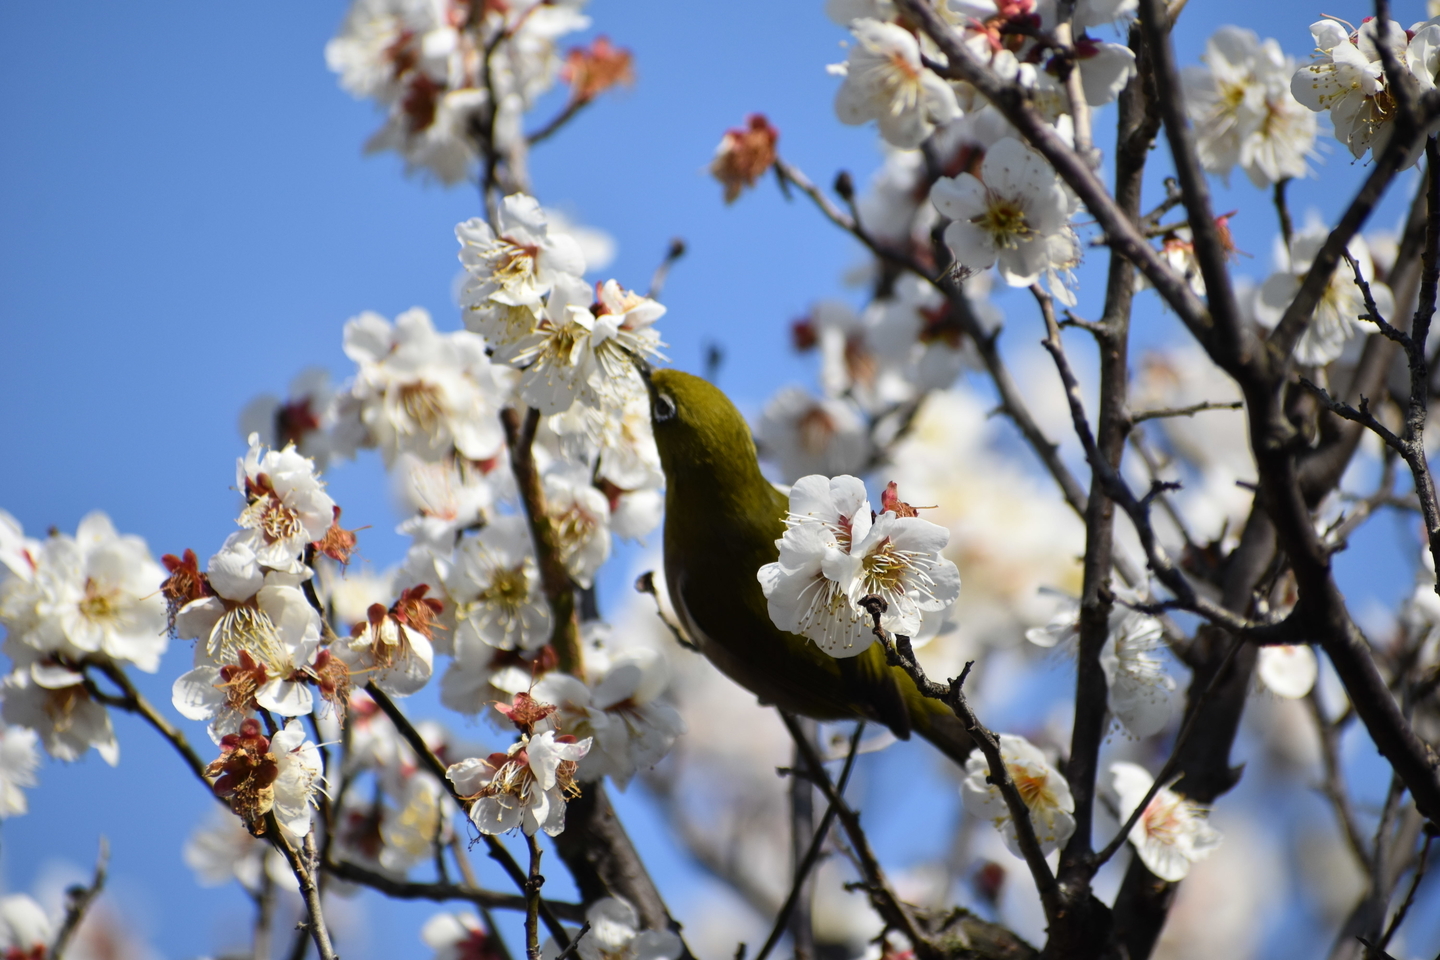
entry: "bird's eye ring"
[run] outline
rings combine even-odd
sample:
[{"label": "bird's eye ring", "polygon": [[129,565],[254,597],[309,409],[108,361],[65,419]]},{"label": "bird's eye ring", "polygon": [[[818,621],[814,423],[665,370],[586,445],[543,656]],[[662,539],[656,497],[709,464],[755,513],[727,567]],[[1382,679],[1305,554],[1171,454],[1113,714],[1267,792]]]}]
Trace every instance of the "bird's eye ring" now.
[{"label": "bird's eye ring", "polygon": [[663,422],[672,419],[676,413],[676,407],[674,401],[668,394],[656,392],[653,406],[654,419],[658,422]]}]

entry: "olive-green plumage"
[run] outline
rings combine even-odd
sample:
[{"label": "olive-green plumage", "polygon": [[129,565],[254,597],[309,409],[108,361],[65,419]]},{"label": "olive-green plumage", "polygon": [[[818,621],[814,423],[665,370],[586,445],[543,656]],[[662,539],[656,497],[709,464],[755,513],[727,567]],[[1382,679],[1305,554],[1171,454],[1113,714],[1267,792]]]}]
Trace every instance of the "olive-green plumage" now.
[{"label": "olive-green plumage", "polygon": [[947,706],[921,696],[905,672],[889,666],[878,644],[855,658],[834,659],[805,638],[781,630],[772,623],[756,572],[779,556],[776,542],[784,533],[789,500],[761,475],[751,431],[740,413],[719,389],[699,378],[676,370],[658,370],[649,375],[653,429],[667,483],[664,535],[664,564],[670,599],[686,631],[718,668],[770,705],[819,720],[864,719],[883,723],[902,739],[917,731],[959,763],[968,755],[971,741]]}]

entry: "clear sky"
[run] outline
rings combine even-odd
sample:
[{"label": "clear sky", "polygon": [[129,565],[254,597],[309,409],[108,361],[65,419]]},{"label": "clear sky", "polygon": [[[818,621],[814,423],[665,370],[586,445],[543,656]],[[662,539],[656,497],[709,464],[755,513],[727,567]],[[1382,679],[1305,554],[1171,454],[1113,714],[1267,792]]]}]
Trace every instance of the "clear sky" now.
[{"label": "clear sky", "polygon": [[[443,189],[403,178],[395,156],[362,157],[361,146],[379,117],[338,89],[321,56],[345,9],[340,2],[85,2],[0,4],[0,131],[0,450],[0,504],[37,536],[53,525],[69,532],[88,510],[105,509],[121,531],[144,535],[156,555],[190,547],[207,557],[233,526],[237,411],[258,391],[281,391],[295,371],[317,363],[346,376],[339,329],[348,317],[369,308],[390,316],[413,305],[427,306],[443,329],[459,326],[450,291],[457,269],[453,224],[480,212],[473,188]],[[720,383],[751,411],[786,381],[811,382],[814,371],[788,351],[788,323],[818,297],[846,294],[839,277],[859,251],[802,203],[787,204],[769,182],[728,209],[704,169],[723,130],[759,109],[781,130],[780,152],[822,184],[846,167],[863,183],[880,158],[873,130],[841,127],[830,108],[837,81],[822,68],[842,58],[843,32],[824,19],[820,2],[594,0],[595,30],[636,52],[637,86],[606,97],[533,156],[534,189],[542,201],[615,236],[620,252],[610,271],[626,286],[643,288],[672,236],[685,237],[691,252],[672,274],[662,329],[675,365],[697,370],[709,342],[726,350]],[[6,822],[0,840],[5,888],[25,891],[55,858],[86,866],[101,832],[112,841],[116,896],[147,926],[165,956],[192,956],[219,946],[216,931],[244,923],[249,909],[237,890],[199,891],[178,856],[185,835],[215,806],[152,735],[118,716],[123,765],[112,771],[93,755],[73,766],[44,765],[29,816]],[[1304,59],[1319,6],[1230,2],[1194,3],[1176,40],[1182,62],[1195,62],[1210,26],[1232,21],[1280,39],[1287,52]],[[330,488],[351,522],[374,524],[361,538],[365,561],[384,567],[403,552],[376,457],[333,469]],[[1232,193],[1238,244],[1254,258],[1237,269],[1263,278],[1275,225],[1267,200],[1239,176]],[[415,931],[429,907],[389,907],[368,917],[374,941],[346,951],[347,960],[418,954]],[[1323,179],[1295,184],[1291,208],[1333,216],[1361,172],[1331,141]],[[1405,566],[1368,555],[1363,541],[1340,563],[1361,594],[1390,601],[1410,587]],[[1137,309],[1137,337],[1155,344],[1174,328],[1149,297]],[[167,707],[170,680],[188,664],[178,648],[143,689]],[[691,875],[658,837],[639,837],[666,879]],[[1104,258],[1094,256],[1081,281],[1095,298]],[[610,603],[629,572],[622,561],[606,584]],[[1418,2],[1396,4],[1402,22],[1421,17]],[[1330,5],[1323,10],[1359,21],[1365,9]],[[553,97],[534,113],[532,127],[561,105]],[[1390,203],[1375,223],[1392,227],[1400,207]],[[1033,320],[1011,296],[1012,325]],[[1392,521],[1378,521],[1376,536],[1394,537]]]}]

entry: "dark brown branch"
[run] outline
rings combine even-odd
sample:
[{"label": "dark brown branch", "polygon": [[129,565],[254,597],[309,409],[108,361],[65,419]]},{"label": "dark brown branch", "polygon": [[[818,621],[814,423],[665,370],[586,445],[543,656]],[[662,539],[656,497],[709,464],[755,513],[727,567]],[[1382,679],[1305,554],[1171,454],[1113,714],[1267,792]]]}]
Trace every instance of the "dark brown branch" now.
[{"label": "dark brown branch", "polygon": [[[399,880],[346,861],[323,864],[324,871],[339,879],[369,887],[393,899],[441,902],[468,902],[477,907],[524,912],[527,908],[527,897],[519,894],[508,894],[477,888],[470,883],[462,884],[438,882],[428,883]],[[583,919],[584,911],[583,905],[561,901],[543,900],[545,907],[561,920],[577,923]]]},{"label": "dark brown branch", "polygon": [[572,97],[558,114],[540,128],[529,134],[525,138],[529,147],[533,147],[549,138],[559,131],[586,107],[593,102],[593,98],[584,98]]},{"label": "dark brown branch", "polygon": [[653,273],[646,296],[651,299],[659,300],[661,296],[670,271],[676,262],[684,256],[687,251],[687,245],[683,239],[676,237],[671,240],[664,257]]},{"label": "dark brown branch", "polygon": [[527,960],[541,960],[541,948],[539,934],[539,910],[541,901],[540,894],[544,879],[540,872],[540,866],[542,851],[533,835],[527,835],[526,839],[529,855],[529,869],[526,890],[525,931]]}]

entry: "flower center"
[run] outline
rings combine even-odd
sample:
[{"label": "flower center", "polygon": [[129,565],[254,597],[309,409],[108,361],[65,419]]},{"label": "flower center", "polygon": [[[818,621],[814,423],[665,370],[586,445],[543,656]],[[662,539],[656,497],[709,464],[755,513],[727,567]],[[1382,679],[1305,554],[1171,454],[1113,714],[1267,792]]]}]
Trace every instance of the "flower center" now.
[{"label": "flower center", "polygon": [[288,674],[288,660],[276,627],[268,615],[257,607],[245,604],[227,610],[213,629],[206,650],[216,660],[227,663],[239,663],[242,651],[246,651],[259,662],[272,669],[278,675]]},{"label": "flower center", "polygon": [[987,191],[987,208],[985,213],[971,219],[972,223],[990,236],[992,244],[998,249],[1013,249],[1036,235],[1036,231],[1028,225],[1025,210],[1014,201]]},{"label": "flower center", "polygon": [[434,432],[449,412],[442,393],[438,387],[421,380],[403,385],[400,389],[400,405],[407,417],[423,432]]},{"label": "flower center", "polygon": [[106,594],[100,592],[93,579],[86,579],[85,594],[78,604],[79,612],[90,621],[99,623],[116,619],[119,613],[119,605],[115,602],[119,591]]}]

